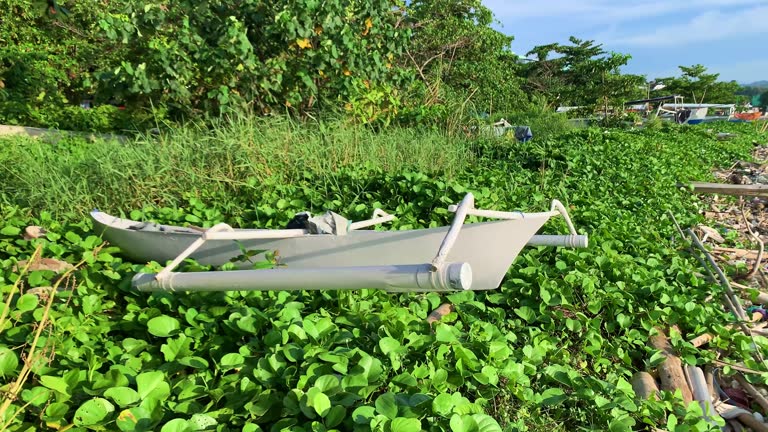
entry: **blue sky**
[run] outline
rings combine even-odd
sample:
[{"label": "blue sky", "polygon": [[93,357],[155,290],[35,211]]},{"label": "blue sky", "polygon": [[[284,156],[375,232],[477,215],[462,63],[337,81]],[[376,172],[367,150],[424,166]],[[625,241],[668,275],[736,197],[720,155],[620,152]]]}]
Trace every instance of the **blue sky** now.
[{"label": "blue sky", "polygon": [[624,72],[642,74],[652,78],[679,75],[678,65],[704,64],[711,72],[720,73],[720,79],[747,83],[760,80],[768,80],[768,0],[647,0],[643,1],[597,0],[483,0],[483,4],[491,9],[501,24],[494,26],[499,30],[516,38],[511,45],[514,52],[524,56],[533,46],[555,42],[566,43],[570,35],[602,44],[607,51],[615,51],[633,55]]}]

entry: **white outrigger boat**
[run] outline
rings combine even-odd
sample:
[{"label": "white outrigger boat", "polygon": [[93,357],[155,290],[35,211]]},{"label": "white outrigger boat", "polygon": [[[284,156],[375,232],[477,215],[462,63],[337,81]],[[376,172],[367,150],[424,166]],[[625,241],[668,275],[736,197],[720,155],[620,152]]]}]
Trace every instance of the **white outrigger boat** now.
[{"label": "white outrigger boat", "polygon": [[[331,211],[320,217],[306,218],[303,229],[236,229],[222,223],[205,230],[121,219],[96,210],[91,213],[96,233],[121,249],[123,254],[137,262],[171,262],[159,273],[139,273],[133,279],[132,286],[139,291],[207,291],[379,289],[391,292],[410,292],[496,289],[524,246],[587,247],[588,237],[577,233],[564,206],[557,200],[553,201],[550,211],[537,213],[509,212],[475,209],[473,194],[467,194],[460,204],[448,207],[455,214],[451,226],[423,229],[388,231],[361,230],[368,227],[392,221],[395,217],[377,209],[370,220],[351,223]],[[203,265],[221,266],[242,255],[244,251],[252,250],[252,260],[263,261],[269,256],[279,255],[279,262],[271,268],[253,270],[250,261],[239,262],[235,271],[173,272],[184,260],[190,258]],[[552,216],[564,217],[570,231],[569,235],[535,235]],[[463,224],[469,215],[500,220]]]}]

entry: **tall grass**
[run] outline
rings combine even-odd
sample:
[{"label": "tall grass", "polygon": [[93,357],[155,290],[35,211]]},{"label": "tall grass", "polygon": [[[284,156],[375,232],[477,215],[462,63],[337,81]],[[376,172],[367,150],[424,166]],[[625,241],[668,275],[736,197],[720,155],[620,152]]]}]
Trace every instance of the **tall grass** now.
[{"label": "tall grass", "polygon": [[346,166],[362,166],[385,171],[411,170],[450,176],[472,164],[474,157],[468,141],[434,130],[392,127],[378,131],[340,121],[300,123],[284,118],[265,118],[241,114],[218,120],[209,125],[193,124],[177,128],[157,136],[149,134],[139,136],[126,142],[99,140],[91,142],[67,136],[54,143],[28,138],[10,137],[0,138],[0,197],[3,201],[54,213],[75,209],[102,208],[134,208],[148,204],[177,206],[182,193],[198,190],[214,194],[267,181],[286,183],[300,182],[309,173],[314,178],[329,176]]}]

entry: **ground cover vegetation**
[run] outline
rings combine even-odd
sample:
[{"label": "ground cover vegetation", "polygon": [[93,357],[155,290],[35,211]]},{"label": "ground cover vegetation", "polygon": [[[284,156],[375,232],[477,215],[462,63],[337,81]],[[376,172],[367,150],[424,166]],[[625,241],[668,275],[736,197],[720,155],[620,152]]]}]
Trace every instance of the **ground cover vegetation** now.
[{"label": "ground cover vegetation", "polygon": [[[228,161],[211,145],[175,150],[177,169],[170,175],[164,163],[146,164],[129,150],[133,145],[149,159],[174,146],[172,137],[155,137],[151,146],[140,141],[122,148],[68,137],[54,146],[34,139],[3,138],[0,142],[15,157],[29,151],[34,157],[3,161],[0,245],[1,280],[9,306],[1,326],[0,371],[5,381],[3,419],[15,430],[294,430],[490,431],[501,430],[628,430],[650,425],[678,424],[678,430],[709,430],[696,403],[687,408],[670,393],[656,401],[638,402],[629,383],[632,373],[660,360],[647,341],[653,326],[677,324],[682,333],[671,338],[687,363],[705,362],[713,354],[692,348],[683,336],[713,331],[728,355],[720,360],[758,368],[750,354],[766,347],[764,338],[753,340],[723,327],[732,320],[719,305],[704,300],[721,289],[696,276],[699,264],[685,253],[665,212],[670,210],[685,227],[699,221],[696,197],[673,186],[678,181],[708,179],[711,166],[750,155],[753,126],[722,124],[717,128],[740,133],[736,140],[720,141],[704,128],[669,126],[657,130],[583,129],[548,139],[519,143],[503,139],[434,141],[434,147],[451,148],[463,157],[430,167],[418,155],[396,167],[383,164],[380,153],[365,152],[344,166],[276,164],[268,174],[258,165],[238,160],[266,146],[235,135],[227,147]],[[469,190],[476,194],[478,207],[508,209],[544,209],[555,196],[568,204],[577,227],[592,237],[590,250],[527,249],[518,259],[499,290],[479,293],[395,295],[375,291],[274,293],[138,293],[130,291],[129,278],[147,265],[125,261],[116,247],[102,245],[84,214],[96,204],[106,211],[131,217],[207,227],[222,221],[242,227],[282,227],[296,211],[330,209],[360,220],[378,206],[398,216],[392,229],[435,226],[451,220],[446,208]],[[81,264],[67,280],[48,270],[24,270],[24,262],[38,250],[42,256]],[[328,141],[353,150],[358,144],[344,130],[326,131],[325,140],[308,140],[308,152],[323,155]],[[428,312],[448,301],[456,309],[433,326],[425,322]],[[33,188],[52,180],[81,187],[35,195]],[[48,233],[36,240],[20,237],[26,225],[44,226]],[[562,232],[564,225],[553,221],[546,232]],[[271,129],[289,132],[290,125],[272,125]],[[206,177],[201,165],[214,160]],[[317,125],[303,134],[323,134]],[[54,171],[51,160],[65,161]]]},{"label": "ground cover vegetation", "polygon": [[[684,227],[700,222],[697,197],[674,186],[681,181],[710,179],[712,167],[748,159],[754,140],[765,140],[751,124],[716,123],[706,128],[649,122],[638,130],[622,122],[623,102],[652,94],[646,78],[620,72],[631,58],[577,38],[533,48],[526,60],[509,50],[512,38],[492,29],[493,15],[479,0],[353,1],[346,0],[212,1],[0,1],[0,58],[0,123],[123,134],[126,139],[0,137],[0,430],[230,431],[478,431],[627,430],[660,427],[682,431],[711,430],[696,403],[686,407],[678,396],[664,392],[658,400],[637,401],[629,381],[634,372],[655,366],[662,358],[647,343],[653,327],[678,325],[670,340],[686,363],[701,364],[714,355],[685,343],[691,335],[712,332],[725,361],[761,370],[751,354],[767,347],[764,337],[752,339],[725,327],[734,320],[715,302],[721,290],[699,277],[698,261],[687,255],[666,212],[671,212]],[[520,255],[499,290],[475,293],[394,295],[373,291],[268,293],[134,293],[130,288],[131,276],[163,264],[130,262],[94,235],[87,213],[94,208],[135,219],[209,227],[221,221],[240,227],[282,228],[296,212],[333,210],[357,221],[378,207],[398,216],[389,230],[448,224],[448,208],[471,190],[480,208],[543,211],[554,197],[567,204],[580,232],[589,234],[592,246],[584,250],[528,248]],[[681,68],[683,77],[664,79],[673,91],[699,102],[726,102],[739,89],[698,65]],[[488,133],[487,124],[501,119],[531,126],[536,137],[527,143]],[[552,108],[563,105],[585,107],[568,115],[602,112],[606,118],[598,127],[576,129]],[[454,310],[437,323],[426,323],[427,314],[447,302]],[[72,265],[56,270],[39,268],[40,259],[58,259]],[[564,233],[565,225],[553,219],[544,231]],[[721,142],[713,132],[736,132],[734,139]],[[25,229],[39,225],[46,230],[35,239]]]}]

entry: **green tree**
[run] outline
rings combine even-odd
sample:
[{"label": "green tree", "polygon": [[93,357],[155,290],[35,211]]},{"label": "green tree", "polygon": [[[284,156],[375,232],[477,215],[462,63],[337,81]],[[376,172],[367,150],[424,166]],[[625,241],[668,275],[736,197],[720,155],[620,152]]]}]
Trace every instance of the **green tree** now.
[{"label": "green tree", "polygon": [[760,105],[759,106],[764,109],[763,110],[764,112],[768,111],[768,91],[766,91],[761,94],[760,93],[759,101]]},{"label": "green tree", "polygon": [[716,73],[712,74],[708,73],[705,66],[698,64],[689,67],[683,66],[679,66],[682,73],[680,77],[671,77],[656,79],[667,85],[666,90],[671,93],[678,94],[686,98],[691,98],[692,103],[733,103],[736,99],[736,94],[741,88],[737,82],[733,81],[728,82],[718,81],[719,75]]},{"label": "green tree", "polygon": [[620,69],[632,58],[628,55],[606,51],[594,41],[585,41],[571,36],[569,46],[555,43],[535,47],[526,55],[535,56],[535,60],[525,65],[522,71],[527,80],[526,87],[529,91],[542,94],[553,104],[583,106],[592,107],[599,104],[607,113],[609,106],[617,104],[621,101],[638,96],[645,77],[634,75],[622,75]]},{"label": "green tree", "polygon": [[251,104],[264,111],[282,107],[303,112],[314,110],[320,105],[335,106],[351,99],[362,89],[393,85],[402,72],[393,66],[408,40],[409,33],[393,10],[404,7],[398,0],[376,0],[364,2],[353,0],[257,0],[243,1],[227,0],[180,1],[172,3],[125,0],[119,13],[110,13],[99,22],[105,36],[126,46],[126,59],[104,76],[120,97],[142,103],[150,101],[167,104],[178,113],[218,112],[234,105]]},{"label": "green tree", "polygon": [[[42,122],[46,111],[55,111],[50,107],[61,107],[69,104],[78,105],[82,98],[86,98],[98,91],[98,82],[95,78],[95,72],[107,66],[116,55],[118,47],[99,37],[97,27],[97,16],[90,5],[80,2],[40,1],[0,0],[0,38],[4,43],[0,44],[0,116],[3,121],[30,123]],[[113,6],[111,2],[102,7],[107,10]]]},{"label": "green tree", "polygon": [[520,89],[521,80],[516,73],[518,57],[509,49],[513,38],[491,28],[494,21],[493,13],[478,0],[415,0],[410,3],[407,15],[408,26],[413,29],[413,37],[406,52],[408,65],[414,69],[424,86],[424,94],[421,102],[427,105],[443,103],[452,95],[463,100],[471,99],[478,109],[496,111],[514,109],[523,106],[527,99]]}]

